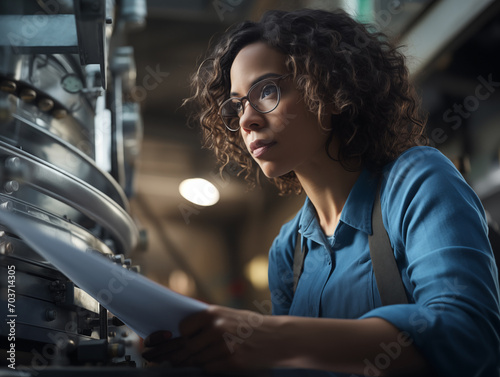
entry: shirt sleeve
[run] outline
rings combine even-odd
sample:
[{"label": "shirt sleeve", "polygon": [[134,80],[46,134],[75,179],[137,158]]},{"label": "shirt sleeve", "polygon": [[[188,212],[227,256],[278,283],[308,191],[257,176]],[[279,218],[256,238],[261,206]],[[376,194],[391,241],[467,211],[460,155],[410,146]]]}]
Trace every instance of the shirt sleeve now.
[{"label": "shirt sleeve", "polygon": [[381,200],[384,224],[389,234],[399,266],[405,266],[402,270],[403,280],[414,301],[409,304],[379,307],[365,314],[362,318],[377,317],[385,319],[411,338],[413,343],[431,363],[439,376],[498,376],[500,371],[500,320],[498,274],[487,235],[487,225],[483,208],[478,198],[449,160],[439,152],[431,148],[419,148],[402,155],[383,178]]}]

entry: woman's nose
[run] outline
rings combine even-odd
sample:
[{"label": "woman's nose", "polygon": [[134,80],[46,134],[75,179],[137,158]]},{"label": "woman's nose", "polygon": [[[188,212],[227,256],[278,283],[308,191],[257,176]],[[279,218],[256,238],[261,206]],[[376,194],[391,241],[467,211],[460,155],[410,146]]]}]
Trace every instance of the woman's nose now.
[{"label": "woman's nose", "polygon": [[249,132],[257,128],[262,127],[264,120],[262,114],[254,109],[248,101],[244,101],[244,109],[243,113],[240,118],[239,123],[242,130]]}]

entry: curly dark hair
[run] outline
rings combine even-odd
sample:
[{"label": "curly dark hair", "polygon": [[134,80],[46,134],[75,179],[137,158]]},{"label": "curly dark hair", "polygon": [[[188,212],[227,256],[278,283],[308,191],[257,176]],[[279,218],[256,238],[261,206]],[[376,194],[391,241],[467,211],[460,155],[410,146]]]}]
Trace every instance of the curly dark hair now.
[{"label": "curly dark hair", "polygon": [[[358,170],[364,167],[376,171],[412,146],[426,144],[425,126],[426,118],[421,112],[420,101],[410,81],[404,55],[389,40],[383,33],[372,31],[371,26],[357,22],[342,10],[333,12],[306,9],[291,12],[275,10],[265,13],[259,22],[245,21],[228,30],[213,48],[192,79],[193,94],[186,102],[195,101],[199,106],[194,116],[201,125],[204,146],[214,151],[222,170],[228,163],[235,161],[241,167],[240,172],[253,187],[259,180],[259,168],[248,152],[239,133],[227,130],[218,113],[220,104],[229,97],[230,85],[230,70],[234,59],[242,48],[254,42],[264,42],[284,54],[287,69],[292,73],[295,84],[309,109],[320,118],[327,108],[335,109],[333,125],[325,148],[328,154],[330,144],[335,136],[339,143],[338,155],[329,157],[338,161],[348,170]],[[303,191],[294,171],[273,179],[281,194]]]}]

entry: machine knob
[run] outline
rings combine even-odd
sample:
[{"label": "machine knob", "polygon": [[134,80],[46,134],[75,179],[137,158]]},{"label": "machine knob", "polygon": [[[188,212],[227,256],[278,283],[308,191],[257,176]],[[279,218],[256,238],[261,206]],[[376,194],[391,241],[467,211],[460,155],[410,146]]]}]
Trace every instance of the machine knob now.
[{"label": "machine knob", "polygon": [[4,81],[3,80],[0,84],[0,90],[11,93],[15,92],[17,88],[17,86],[15,82],[8,80]]},{"label": "machine knob", "polygon": [[26,88],[21,91],[20,96],[21,99],[26,102],[31,102],[36,99],[37,95],[37,93],[32,89]]},{"label": "machine knob", "polygon": [[58,110],[54,110],[52,114],[56,119],[61,119],[65,118],[68,114],[66,110],[64,109],[56,109]]},{"label": "machine knob", "polygon": [[17,181],[11,180],[13,181],[9,181],[4,184],[4,189],[5,193],[10,194],[11,194],[19,190],[19,184]]},{"label": "machine knob", "polygon": [[40,100],[39,99],[38,106],[41,111],[42,111],[46,112],[52,110],[53,106],[54,107],[54,101],[48,98],[44,98]]}]

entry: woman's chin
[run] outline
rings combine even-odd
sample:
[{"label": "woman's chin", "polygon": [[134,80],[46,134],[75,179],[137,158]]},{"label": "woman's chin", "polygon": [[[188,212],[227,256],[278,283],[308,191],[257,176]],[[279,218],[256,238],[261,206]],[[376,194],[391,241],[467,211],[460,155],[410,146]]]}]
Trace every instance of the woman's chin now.
[{"label": "woman's chin", "polygon": [[286,174],[290,172],[290,170],[282,169],[277,168],[279,167],[273,166],[268,166],[271,164],[261,164],[261,169],[263,173],[268,179],[277,178]]}]

